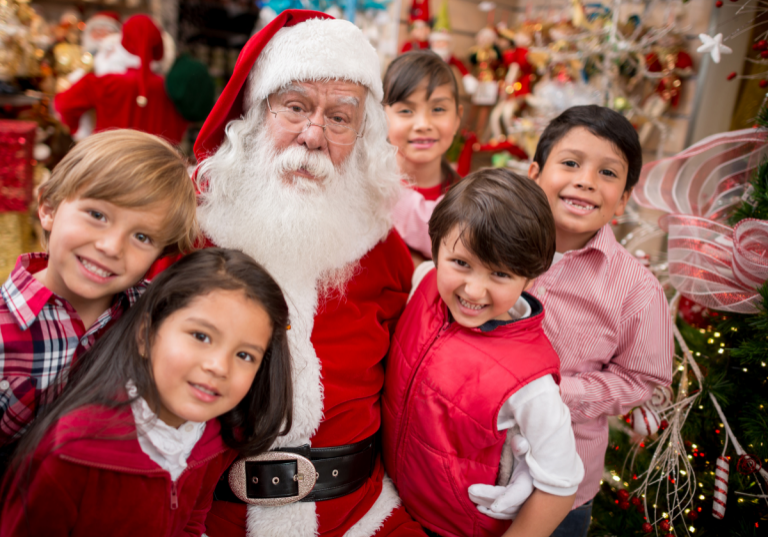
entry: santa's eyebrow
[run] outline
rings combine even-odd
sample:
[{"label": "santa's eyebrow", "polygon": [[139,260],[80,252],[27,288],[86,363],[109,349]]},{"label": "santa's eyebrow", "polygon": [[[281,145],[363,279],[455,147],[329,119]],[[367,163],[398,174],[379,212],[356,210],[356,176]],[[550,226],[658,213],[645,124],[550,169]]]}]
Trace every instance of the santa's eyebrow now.
[{"label": "santa's eyebrow", "polygon": [[292,84],[284,88],[281,88],[278,92],[278,96],[289,92],[293,92],[301,94],[303,96],[307,96],[307,92],[305,88],[299,85]]},{"label": "santa's eyebrow", "polygon": [[360,103],[359,99],[353,96],[343,96],[338,98],[338,104],[346,104],[351,105],[357,107]]}]

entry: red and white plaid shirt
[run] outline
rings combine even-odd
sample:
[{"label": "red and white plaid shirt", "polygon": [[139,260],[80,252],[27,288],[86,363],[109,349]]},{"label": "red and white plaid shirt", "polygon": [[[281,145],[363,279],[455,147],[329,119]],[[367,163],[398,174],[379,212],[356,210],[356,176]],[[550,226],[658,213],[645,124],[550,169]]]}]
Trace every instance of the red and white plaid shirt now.
[{"label": "red and white plaid shirt", "polygon": [[65,300],[57,296],[34,278],[33,274],[47,267],[48,255],[41,253],[21,255],[12,273],[0,290],[0,446],[6,445],[19,437],[27,428],[49,396],[46,391],[60,372],[71,364],[74,358],[92,346],[96,339],[137,300],[144,289],[143,283],[116,295],[111,305],[87,331],[73,307]]},{"label": "red and white plaid shirt", "polygon": [[574,509],[592,499],[598,491],[603,474],[604,458],[608,440],[608,417],[622,414],[651,397],[654,386],[671,384],[673,364],[673,346],[667,300],[657,279],[618,244],[610,227],[606,224],[582,249],[568,252],[543,275],[537,278],[529,291],[543,303],[545,308],[543,329],[560,357],[562,380],[560,384],[562,399],[570,409],[577,450],[584,464],[585,476],[577,492]]}]

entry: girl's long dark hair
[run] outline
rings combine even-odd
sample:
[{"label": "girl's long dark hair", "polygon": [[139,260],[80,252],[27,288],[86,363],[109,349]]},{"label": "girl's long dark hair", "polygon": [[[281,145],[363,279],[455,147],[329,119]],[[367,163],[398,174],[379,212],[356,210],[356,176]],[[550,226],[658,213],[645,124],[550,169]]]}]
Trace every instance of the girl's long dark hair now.
[{"label": "girl's long dark hair", "polygon": [[[457,82],[450,65],[431,50],[415,50],[401,55],[391,62],[383,78],[384,97],[382,103],[385,107],[406,100],[425,80],[427,84],[427,99],[429,99],[436,88],[446,84],[450,85],[457,112],[459,107],[459,91]],[[444,155],[441,160],[442,188],[443,193],[451,186],[462,179],[450,165]]]},{"label": "girl's long dark hair", "polygon": [[246,457],[266,451],[279,435],[287,433],[292,423],[292,395],[291,363],[287,337],[289,310],[280,288],[268,272],[250,257],[238,251],[216,248],[208,248],[188,255],[160,274],[136,303],[88,352],[78,359],[69,373],[67,385],[60,397],[37,418],[29,431],[21,440],[13,461],[13,467],[18,468],[35,450],[47,431],[60,419],[69,413],[87,405],[99,405],[111,408],[125,407],[136,399],[125,396],[126,383],[131,380],[137,385],[139,395],[151,403],[160,401],[152,374],[151,359],[143,358],[150,349],[140,348],[140,341],[152,342],[163,321],[175,312],[189,305],[193,299],[217,290],[238,290],[263,307],[272,322],[272,336],[269,346],[251,387],[244,399],[232,410],[219,417],[223,441]]}]

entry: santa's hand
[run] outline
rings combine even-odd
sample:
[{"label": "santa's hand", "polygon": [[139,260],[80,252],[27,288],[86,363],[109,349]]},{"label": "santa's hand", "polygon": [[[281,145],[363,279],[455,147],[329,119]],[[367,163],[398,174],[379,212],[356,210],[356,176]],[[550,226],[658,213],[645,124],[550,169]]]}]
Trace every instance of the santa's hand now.
[{"label": "santa's hand", "polygon": [[467,74],[462,77],[462,80],[465,92],[469,95],[474,94],[478,87],[479,83],[477,79],[471,74]]}]

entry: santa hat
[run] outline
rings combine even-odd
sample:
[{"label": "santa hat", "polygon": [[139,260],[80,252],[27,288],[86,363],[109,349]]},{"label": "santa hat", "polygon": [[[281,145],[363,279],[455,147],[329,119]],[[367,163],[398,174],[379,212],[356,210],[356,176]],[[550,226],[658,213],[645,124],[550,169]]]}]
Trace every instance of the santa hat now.
[{"label": "santa hat", "polygon": [[423,22],[429,25],[430,23],[430,17],[429,0],[413,0],[409,14],[409,20],[412,25],[417,21]]},{"label": "santa hat", "polygon": [[321,12],[305,10],[285,10],[246,43],[239,56],[232,76],[201,129],[194,147],[195,156],[199,162],[215,152],[224,139],[226,125],[260,103],[269,95],[295,81],[344,80],[358,83],[366,87],[377,101],[382,101],[383,93],[378,55],[359,28],[350,22],[335,19]]},{"label": "santa hat", "polygon": [[136,100],[140,108],[147,105],[147,94],[146,90],[147,80],[150,74],[150,65],[153,60],[159,60],[163,58],[164,49],[162,35],[160,31],[150,17],[141,14],[130,17],[123,26],[121,44],[128,52],[139,57],[141,61],[141,73],[139,79],[139,94]]}]

